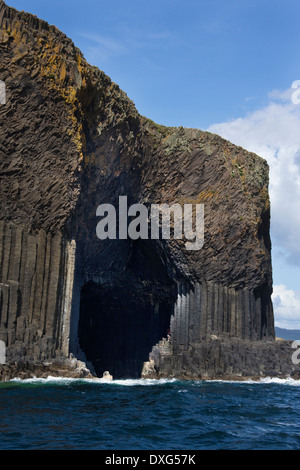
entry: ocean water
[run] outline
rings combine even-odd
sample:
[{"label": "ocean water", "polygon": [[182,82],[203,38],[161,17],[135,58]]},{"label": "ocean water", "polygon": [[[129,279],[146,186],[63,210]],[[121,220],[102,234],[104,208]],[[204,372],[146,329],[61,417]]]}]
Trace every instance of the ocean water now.
[{"label": "ocean water", "polygon": [[57,378],[16,380],[0,383],[0,450],[167,450],[171,451],[224,449],[233,450],[295,450],[300,448],[300,382],[289,379],[263,379],[259,382],[190,381],[168,380],[118,380],[111,382]]}]

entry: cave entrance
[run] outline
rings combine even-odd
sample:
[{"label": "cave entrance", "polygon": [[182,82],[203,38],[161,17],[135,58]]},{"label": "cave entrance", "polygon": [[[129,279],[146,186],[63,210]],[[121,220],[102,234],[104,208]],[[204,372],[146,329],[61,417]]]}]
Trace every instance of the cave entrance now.
[{"label": "cave entrance", "polygon": [[149,359],[149,353],[154,345],[160,340],[167,335],[173,310],[173,304],[169,302],[158,303],[154,304],[136,301],[127,290],[121,289],[116,297],[112,291],[105,292],[97,283],[89,282],[82,287],[81,295],[79,325],[79,340],[80,346],[86,357],[92,364],[98,377],[102,377],[104,371],[108,370],[115,379],[126,378],[137,378],[141,376],[143,364]]},{"label": "cave entrance", "polygon": [[127,378],[140,378],[144,362],[149,360],[149,355],[153,346],[166,336],[170,327],[170,321],[177,295],[177,285],[168,275],[164,264],[150,243],[135,243],[131,251],[130,257],[122,276],[113,287],[105,287],[92,281],[87,282],[81,288],[78,336],[80,347],[87,359],[93,366],[97,376],[102,377],[104,371],[108,370],[114,379]]}]

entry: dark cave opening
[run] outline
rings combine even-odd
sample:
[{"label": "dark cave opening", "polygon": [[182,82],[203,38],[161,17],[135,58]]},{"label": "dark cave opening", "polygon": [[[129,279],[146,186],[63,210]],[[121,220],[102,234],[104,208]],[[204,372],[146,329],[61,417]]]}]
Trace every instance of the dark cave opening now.
[{"label": "dark cave opening", "polygon": [[82,287],[81,295],[79,325],[79,340],[80,346],[88,361],[92,363],[97,376],[102,377],[104,371],[108,370],[115,379],[126,378],[140,378],[144,362],[148,360],[151,349],[162,337],[166,337],[169,328],[171,315],[173,311],[173,304],[166,302],[154,304],[142,302],[138,304],[129,291],[121,289],[115,297],[112,292],[106,292],[98,285],[93,282],[89,282]]},{"label": "dark cave opening", "polygon": [[170,327],[170,321],[177,295],[177,285],[167,272],[166,264],[152,243],[140,240],[131,243],[126,266],[116,284],[105,287],[93,281],[86,282],[81,288],[78,336],[80,347],[87,359],[93,366],[97,376],[102,377],[104,371],[109,371],[114,379],[133,378],[140,378],[144,362],[149,360],[149,355],[153,346],[166,336]]}]

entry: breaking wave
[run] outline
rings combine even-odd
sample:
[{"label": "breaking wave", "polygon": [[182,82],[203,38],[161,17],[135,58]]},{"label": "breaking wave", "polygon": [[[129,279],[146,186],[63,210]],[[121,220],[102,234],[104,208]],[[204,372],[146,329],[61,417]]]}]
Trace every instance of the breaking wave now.
[{"label": "breaking wave", "polygon": [[46,378],[38,378],[36,377],[24,379],[16,378],[10,380],[9,383],[20,384],[36,384],[45,385],[49,384],[58,385],[67,385],[71,384],[80,383],[107,385],[136,386],[163,385],[170,383],[178,382],[177,379],[127,379],[111,380],[107,380],[100,378],[96,378],[92,379],[88,378],[77,378],[59,377],[49,376]]},{"label": "breaking wave", "polygon": [[1,416],[0,449],[42,449],[61,450],[65,449],[102,450],[163,450],[240,449],[279,449],[286,450],[299,448],[300,422],[300,382],[291,378],[284,379],[268,377],[257,380],[233,381],[155,379],[130,379],[106,381],[101,378],[83,379],[50,376],[46,378],[15,379],[0,383],[0,410]]},{"label": "breaking wave", "polygon": [[251,379],[245,380],[193,380],[183,381],[175,378],[169,379],[126,379],[106,380],[102,378],[96,378],[92,379],[88,378],[79,378],[59,377],[49,376],[46,378],[40,378],[34,377],[25,379],[15,378],[8,381],[13,384],[53,385],[67,385],[79,383],[83,383],[99,385],[109,385],[113,386],[115,385],[131,387],[134,386],[156,386],[168,384],[181,383],[199,384],[206,383],[218,383],[247,384],[255,385],[264,384],[272,384],[285,385],[300,386],[300,380],[296,380],[290,377],[286,378],[267,377],[256,380]]}]

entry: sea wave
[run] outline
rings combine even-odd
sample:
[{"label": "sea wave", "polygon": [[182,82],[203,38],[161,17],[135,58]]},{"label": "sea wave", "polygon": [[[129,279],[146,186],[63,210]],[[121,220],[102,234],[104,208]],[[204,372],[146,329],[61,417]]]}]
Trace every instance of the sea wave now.
[{"label": "sea wave", "polygon": [[178,380],[176,379],[124,379],[120,380],[114,380],[109,383],[114,383],[119,385],[128,386],[133,386],[140,385],[144,386],[151,385],[165,385],[163,384],[178,382]]},{"label": "sea wave", "polygon": [[101,379],[50,377],[45,378],[15,379],[10,382],[0,382],[1,407],[4,411],[1,416],[1,430],[0,449],[16,450],[21,449],[62,450],[66,449],[103,450],[125,449],[146,450],[194,450],[225,449],[234,450],[251,449],[290,450],[299,448],[300,420],[300,382],[288,377],[284,379],[267,377],[259,380],[235,381],[229,383],[206,380],[146,379],[132,379],[105,381]]},{"label": "sea wave", "polygon": [[264,384],[274,384],[294,386],[300,386],[300,380],[296,380],[290,377],[286,378],[268,377],[261,378],[258,380],[249,379],[245,380],[223,380],[219,379],[215,380],[197,380],[183,381],[174,378],[170,379],[126,379],[106,380],[102,378],[79,378],[59,377],[49,376],[46,378],[42,378],[34,377],[25,379],[17,378],[11,379],[8,383],[24,385],[22,384],[43,385],[67,385],[84,383],[98,385],[124,386],[128,387],[141,386],[156,386],[181,382],[198,384],[209,383],[218,383],[247,384],[255,385]]},{"label": "sea wave", "polygon": [[252,379],[242,380],[210,380],[210,382],[230,383],[247,384],[276,384],[285,385],[300,386],[300,380],[296,380],[290,377],[285,378],[271,377],[264,377],[257,380]]},{"label": "sea wave", "polygon": [[296,380],[290,377],[285,379],[272,377],[265,377],[267,378],[262,378],[260,379],[260,383],[267,384],[271,383],[287,385],[300,386],[300,380]]},{"label": "sea wave", "polygon": [[140,385],[144,386],[155,385],[163,385],[169,383],[177,382],[177,379],[128,379],[106,380],[102,378],[79,378],[59,377],[49,376],[46,378],[42,378],[34,377],[25,379],[17,378],[12,379],[8,382],[18,384],[46,384],[67,385],[77,383],[102,384],[116,385],[127,386],[135,386]]}]

